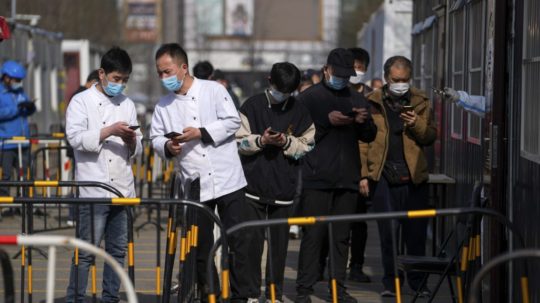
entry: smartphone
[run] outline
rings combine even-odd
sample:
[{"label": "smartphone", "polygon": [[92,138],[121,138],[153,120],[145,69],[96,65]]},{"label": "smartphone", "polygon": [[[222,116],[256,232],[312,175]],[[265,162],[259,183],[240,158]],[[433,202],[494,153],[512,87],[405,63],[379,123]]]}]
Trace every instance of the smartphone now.
[{"label": "smartphone", "polygon": [[278,132],[273,130],[269,130],[268,133],[271,135],[276,135],[280,133]]},{"label": "smartphone", "polygon": [[403,113],[406,112],[413,111],[414,109],[414,107],[409,105],[404,105],[402,108],[401,112]]},{"label": "smartphone", "polygon": [[127,126],[132,130],[136,130],[141,127],[138,125],[130,125],[132,126]]},{"label": "smartphone", "polygon": [[180,136],[183,134],[176,132],[172,131],[174,132],[170,132],[166,134],[165,133],[165,137],[169,139],[172,139],[178,136]]}]

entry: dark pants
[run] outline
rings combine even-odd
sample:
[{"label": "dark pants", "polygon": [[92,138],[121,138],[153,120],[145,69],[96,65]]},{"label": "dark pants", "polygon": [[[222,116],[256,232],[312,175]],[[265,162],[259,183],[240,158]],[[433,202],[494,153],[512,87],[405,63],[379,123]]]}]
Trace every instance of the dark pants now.
[{"label": "dark pants", "polygon": [[[17,147],[14,149],[5,149],[0,151],[1,155],[2,165],[2,181],[8,181],[12,179],[12,171],[14,167],[20,170],[18,151]],[[23,174],[24,174],[28,163],[28,148],[23,148],[22,151]],[[0,196],[9,196],[10,192],[9,187],[0,187]]]},{"label": "dark pants", "polygon": [[[373,203],[374,212],[406,211],[413,210],[426,209],[428,205],[428,189],[426,184],[415,185],[411,183],[403,185],[393,186],[389,186],[386,180],[383,176],[378,183],[369,184],[371,188],[374,188]],[[399,222],[402,228],[402,238],[408,255],[425,256],[426,239],[427,219],[406,219]],[[381,245],[382,259],[384,274],[382,280],[385,289],[391,290],[395,290],[394,277],[394,266],[392,250],[392,226],[391,221],[378,221],[379,233]],[[413,290],[417,290],[424,275],[421,273],[411,273],[407,275],[408,284]],[[399,224],[393,224],[397,239]]]},{"label": "dark pants", "polygon": [[[276,299],[281,300],[283,293],[283,284],[288,244],[289,238],[288,239],[289,225],[272,226],[270,229],[271,248],[272,266],[270,266],[268,257],[266,264],[266,298],[270,299],[270,270],[272,270],[273,276],[273,281],[276,287]],[[261,268],[261,264],[264,247],[266,228],[259,228],[255,230],[255,240],[251,243],[250,254],[250,272],[251,278],[249,278],[249,298],[260,298],[260,293],[261,279],[262,273]],[[260,220],[286,218],[289,217],[292,210],[292,206],[278,206],[263,204],[249,198],[245,199],[251,204],[248,220]]]},{"label": "dark pants", "polygon": [[[351,222],[351,244],[350,251],[351,251],[350,266],[355,265],[361,268],[364,263],[364,257],[367,239],[368,233],[368,227],[366,221],[360,222]],[[366,200],[367,199],[358,194],[358,200],[356,212],[358,214],[365,214],[367,211]]]},{"label": "dark pants", "polygon": [[[228,239],[229,248],[233,255],[232,262],[230,263],[231,275],[230,285],[232,292],[232,301],[238,298],[246,298],[249,290],[247,286],[251,282],[248,275],[250,263],[249,262],[249,256],[251,244],[254,240],[254,233],[248,230],[244,230],[239,233],[231,235]],[[227,229],[246,220],[248,208],[246,204],[244,190],[241,189],[216,199],[205,202],[203,203],[214,210],[217,205],[219,216],[226,230]],[[213,231],[215,223],[200,211],[197,217],[197,221],[199,228],[199,244],[197,254],[197,271],[198,283],[203,292],[201,300],[206,301],[207,297],[208,284],[206,268],[209,253],[214,242],[214,238]],[[216,287],[220,285],[214,266],[214,280]]]},{"label": "dark pants", "polygon": [[[300,248],[296,286],[297,294],[313,294],[313,287],[319,278],[320,266],[319,262],[321,249],[328,233],[328,226],[325,224],[314,224],[316,225],[305,226]],[[356,211],[357,195],[357,191],[339,189],[333,190],[313,190],[307,189],[303,191],[301,201],[302,215],[307,216],[316,216],[333,215],[352,214]],[[333,223],[333,242],[331,248],[334,253],[334,260],[335,276],[338,286],[339,291],[345,291],[346,266],[347,264],[349,245],[350,223]]]}]

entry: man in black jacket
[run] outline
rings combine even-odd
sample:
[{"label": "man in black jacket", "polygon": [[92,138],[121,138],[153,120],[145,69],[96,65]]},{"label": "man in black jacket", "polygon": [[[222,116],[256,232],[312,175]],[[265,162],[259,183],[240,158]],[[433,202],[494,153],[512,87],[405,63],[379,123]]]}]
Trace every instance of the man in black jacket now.
[{"label": "man in black jacket", "polygon": [[[271,71],[269,81],[270,86],[265,92],[249,98],[240,109],[241,126],[236,135],[244,171],[248,183],[246,190],[248,220],[255,220],[285,218],[290,216],[299,178],[300,166],[299,159],[312,149],[314,144],[315,128],[307,109],[290,94],[298,87],[300,80],[300,71],[292,63],[284,62],[274,64]],[[269,254],[273,261],[271,266],[267,261],[266,272],[266,299],[270,301],[270,283],[275,284],[276,302],[282,302],[284,272],[288,242],[288,226],[271,227],[268,237],[271,248]],[[261,261],[264,244],[264,230],[258,229],[249,234],[244,233],[244,237],[254,237],[250,248],[249,273],[248,285],[243,286],[249,290],[245,295],[248,302],[257,302],[260,295],[261,275]]]},{"label": "man in black jacket", "polygon": [[[338,215],[355,213],[360,179],[360,165],[358,141],[371,142],[375,137],[377,131],[368,110],[369,105],[362,95],[348,86],[349,77],[355,75],[353,54],[342,48],[331,50],[324,71],[324,81],[311,87],[299,95],[298,99],[307,107],[316,126],[315,147],[304,159],[302,175],[303,179],[303,189],[300,207],[304,216]],[[310,295],[319,276],[319,255],[328,230],[326,225],[305,226],[300,248],[298,274],[296,283],[297,295],[295,302],[311,302]],[[329,244],[334,256],[335,282],[337,286],[337,294],[339,302],[358,302],[346,292],[345,283],[350,224],[346,223],[332,224],[333,243]]]}]

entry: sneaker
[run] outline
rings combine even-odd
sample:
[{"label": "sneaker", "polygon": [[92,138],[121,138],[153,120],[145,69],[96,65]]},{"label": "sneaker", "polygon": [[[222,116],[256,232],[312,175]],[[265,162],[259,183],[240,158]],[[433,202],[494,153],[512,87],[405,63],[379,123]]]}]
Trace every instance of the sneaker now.
[{"label": "sneaker", "polygon": [[247,303],[259,303],[259,299],[257,298],[248,298],[246,302]]},{"label": "sneaker", "polygon": [[289,235],[290,239],[299,239],[300,237],[300,227],[297,225],[291,225],[289,232]]},{"label": "sneaker", "polygon": [[71,227],[75,226],[75,221],[73,220],[67,220],[66,223],[66,225]]},{"label": "sneaker", "polygon": [[390,289],[386,289],[380,293],[381,297],[396,297],[395,291],[389,290]]},{"label": "sneaker", "polygon": [[298,294],[295,299],[294,302],[295,303],[310,303],[312,302],[309,294]]},{"label": "sneaker", "polygon": [[179,291],[180,285],[178,282],[174,281],[173,280],[172,285],[170,289],[170,293],[173,294],[177,293]]},{"label": "sneaker", "polygon": [[419,298],[427,298],[431,297],[432,294],[430,290],[425,286],[420,290],[415,290],[415,293],[417,293]]},{"label": "sneaker", "polygon": [[338,293],[338,302],[349,303],[357,303],[358,301],[348,293],[345,291],[341,291],[343,292]]},{"label": "sneaker", "polygon": [[354,264],[352,264],[349,273],[349,280],[351,281],[363,283],[370,283],[371,281],[370,277],[364,273],[361,266]]}]

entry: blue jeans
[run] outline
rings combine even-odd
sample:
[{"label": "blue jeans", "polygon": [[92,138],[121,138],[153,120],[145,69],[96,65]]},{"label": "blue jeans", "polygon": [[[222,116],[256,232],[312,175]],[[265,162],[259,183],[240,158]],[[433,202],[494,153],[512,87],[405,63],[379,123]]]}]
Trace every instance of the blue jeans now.
[{"label": "blue jeans", "polygon": [[[127,246],[127,208],[119,206],[94,205],[94,245],[98,247],[102,240],[105,239],[105,251],[109,254],[121,265],[123,265]],[[75,273],[74,258],[72,261],[69,285],[67,291],[66,302],[84,302],[85,295],[88,281],[88,274],[90,266],[95,257],[87,252],[80,250],[79,255],[78,278],[78,296],[75,301]],[[120,286],[120,280],[109,265],[105,263],[103,273],[103,279],[102,288],[103,290],[101,302],[119,302],[119,298],[118,294]],[[90,243],[91,243],[90,211],[90,205],[81,205],[79,215],[79,238]]]}]

